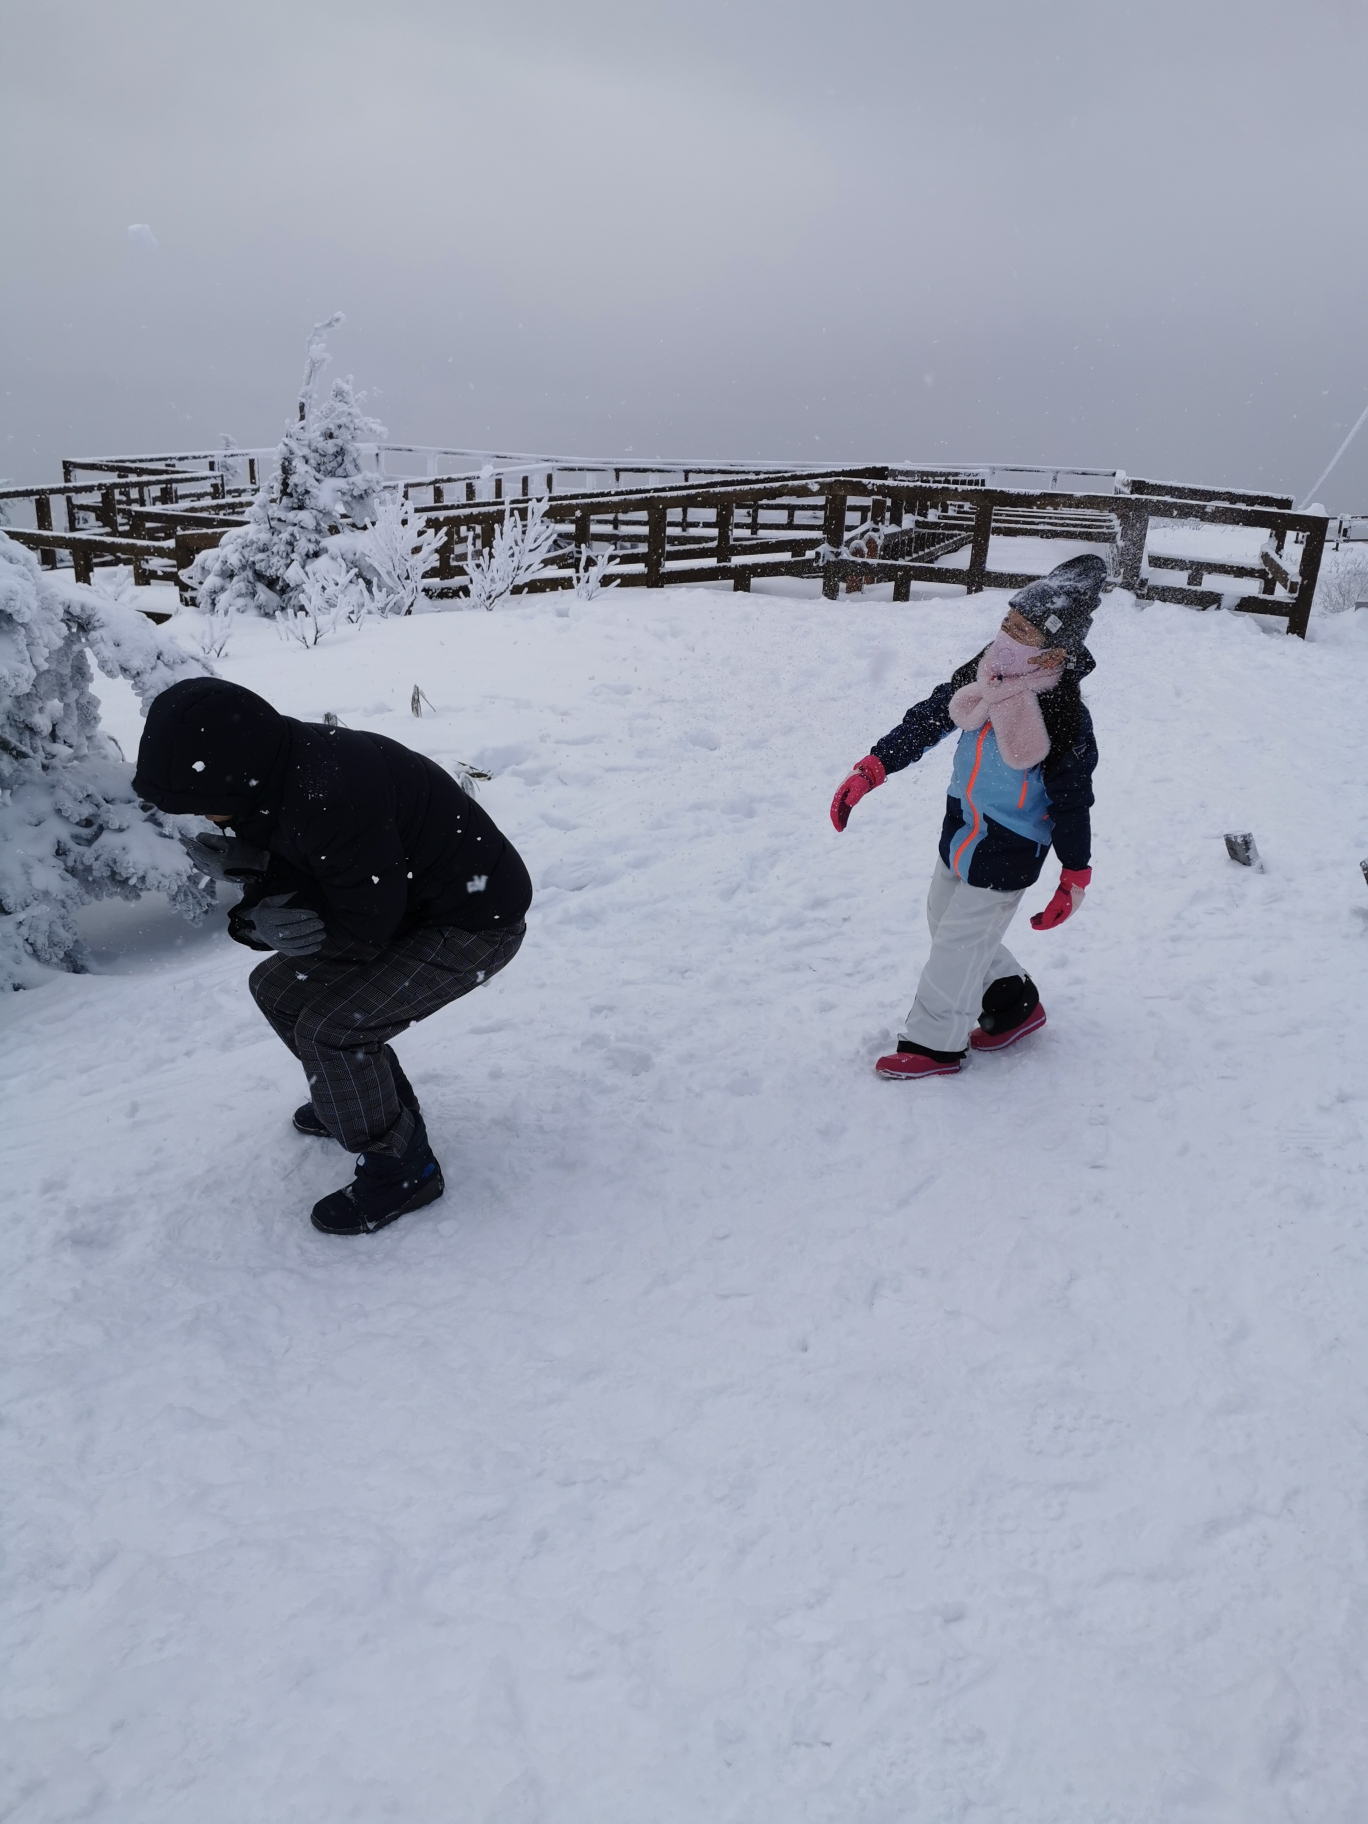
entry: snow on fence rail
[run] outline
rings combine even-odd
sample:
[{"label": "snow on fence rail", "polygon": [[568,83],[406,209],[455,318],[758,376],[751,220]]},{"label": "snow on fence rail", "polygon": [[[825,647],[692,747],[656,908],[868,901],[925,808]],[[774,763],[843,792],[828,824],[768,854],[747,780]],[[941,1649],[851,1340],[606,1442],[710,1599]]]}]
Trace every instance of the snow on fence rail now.
[{"label": "snow on fence rail", "polygon": [[[720,463],[626,463],[376,444],[365,455],[411,501],[416,524],[442,534],[429,580],[433,595],[464,593],[469,539],[488,552],[503,516],[544,498],[547,518],[564,526],[564,546],[527,590],[571,587],[584,550],[613,553],[616,580],[624,586],[728,581],[746,591],[755,577],[819,577],[828,600],[878,582],[892,583],[894,600],[908,601],[913,584],[983,588],[1020,587],[1041,572],[993,563],[1003,540],[1070,540],[1107,549],[1116,584],[1146,599],[1285,617],[1288,632],[1304,636],[1326,539],[1341,532],[1324,514],[1296,513],[1290,497],[1132,479],[1117,471],[974,465],[963,467],[746,468]],[[241,522],[276,452],[224,450],[67,460],[61,486],[0,490],[0,504],[30,502],[34,525],[5,529],[51,569],[65,556],[84,582],[98,563],[132,562],[136,580],[179,580],[195,556]],[[64,504],[66,527],[54,527],[53,501]],[[421,461],[425,474],[395,473]]]}]

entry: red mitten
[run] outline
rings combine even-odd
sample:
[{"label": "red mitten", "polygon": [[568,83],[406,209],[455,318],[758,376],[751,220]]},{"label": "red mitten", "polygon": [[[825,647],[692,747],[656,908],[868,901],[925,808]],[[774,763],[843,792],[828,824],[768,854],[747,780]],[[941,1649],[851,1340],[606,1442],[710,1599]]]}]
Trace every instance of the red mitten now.
[{"label": "red mitten", "polygon": [[838,832],[843,831],[847,825],[851,811],[864,795],[884,782],[887,773],[882,762],[872,754],[860,760],[834,796],[830,811],[831,821]]},{"label": "red mitten", "polygon": [[1033,929],[1046,930],[1055,928],[1079,909],[1091,879],[1091,867],[1080,869],[1063,868],[1059,886],[1048,905],[1029,920]]}]

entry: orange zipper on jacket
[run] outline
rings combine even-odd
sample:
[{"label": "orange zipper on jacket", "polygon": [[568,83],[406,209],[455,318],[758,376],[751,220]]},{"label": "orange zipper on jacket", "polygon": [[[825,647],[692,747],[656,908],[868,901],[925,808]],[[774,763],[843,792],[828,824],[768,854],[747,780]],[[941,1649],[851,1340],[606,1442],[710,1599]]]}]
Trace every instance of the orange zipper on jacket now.
[{"label": "orange zipper on jacket", "polygon": [[966,788],[966,799],[973,814],[973,822],[969,833],[956,851],[952,863],[952,872],[958,876],[958,863],[966,848],[971,845],[979,833],[980,825],[979,811],[972,798],[972,793],[979,769],[985,740],[991,726],[991,722],[985,722],[978,738],[974,763]]}]

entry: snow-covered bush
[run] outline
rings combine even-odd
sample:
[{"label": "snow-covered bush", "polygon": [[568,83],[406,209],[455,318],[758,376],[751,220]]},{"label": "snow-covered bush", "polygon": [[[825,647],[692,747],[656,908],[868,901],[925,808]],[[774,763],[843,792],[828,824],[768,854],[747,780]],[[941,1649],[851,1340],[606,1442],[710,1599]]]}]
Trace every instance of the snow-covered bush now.
[{"label": "snow-covered bush", "polygon": [[101,731],[88,651],[107,675],[128,678],[144,706],[179,677],[203,675],[207,668],[167,640],[145,618],[92,589],[48,580],[32,555],[0,534],[0,986],[20,987],[40,979],[41,967],[80,970],[86,961],[74,914],[87,901],[113,895],[135,900],[143,890],[161,889],[185,916],[200,918],[213,901],[197,883],[176,835],[195,822],[144,811],[132,791],[132,771],[113,740]]},{"label": "snow-covered bush", "polygon": [[220,600],[213,609],[201,615],[197,623],[182,622],[182,636],[191,638],[205,658],[209,660],[221,657],[226,653],[237,617],[237,612],[232,603]]},{"label": "snow-covered bush", "polygon": [[586,545],[577,556],[574,573],[574,593],[580,600],[594,600],[605,588],[615,587],[616,554],[612,550],[596,552]]},{"label": "snow-covered bush", "polygon": [[372,608],[372,599],[364,581],[342,558],[329,550],[310,564],[293,589],[291,607],[277,618],[281,634],[309,648],[346,622],[360,625]]},{"label": "snow-covered bush", "polygon": [[1346,544],[1324,553],[1313,600],[1315,609],[1325,613],[1339,613],[1352,610],[1361,603],[1368,603],[1368,551],[1353,544]]},{"label": "snow-covered bush", "polygon": [[472,606],[493,610],[495,603],[542,572],[562,535],[562,530],[545,518],[548,502],[544,497],[529,502],[521,514],[511,505],[505,512],[502,525],[496,529],[492,545],[488,552],[479,551],[474,530],[468,536],[469,599]]},{"label": "snow-covered bush", "polygon": [[363,465],[363,445],[385,435],[383,426],[363,413],[349,380],[335,380],[321,408],[314,405],[314,386],[327,357],[322,333],[342,319],[338,316],[316,327],[309,340],[297,422],[280,443],[275,471],[261,488],[248,512],[247,524],[228,531],[218,546],[200,553],[186,574],[202,610],[211,614],[220,608],[270,615],[294,612],[309,569],[339,531],[363,528],[374,516],[380,477]]},{"label": "snow-covered bush", "polygon": [[132,607],[136,600],[136,592],[133,569],[127,566],[116,566],[92,572],[91,586],[98,597],[120,606]]},{"label": "snow-covered bush", "polygon": [[367,578],[373,609],[381,615],[409,615],[427,592],[424,578],[445,535],[440,529],[423,526],[401,488],[387,490],[376,503],[373,520],[359,535],[341,542],[346,556]]}]

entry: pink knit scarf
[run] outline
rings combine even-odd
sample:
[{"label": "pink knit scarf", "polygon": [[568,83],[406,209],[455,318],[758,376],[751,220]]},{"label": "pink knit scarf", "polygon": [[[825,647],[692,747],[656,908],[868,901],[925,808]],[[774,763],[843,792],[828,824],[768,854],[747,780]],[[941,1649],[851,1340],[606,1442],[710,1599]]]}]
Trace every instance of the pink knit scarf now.
[{"label": "pink knit scarf", "polygon": [[1001,631],[980,659],[976,680],[954,693],[948,706],[951,719],[962,729],[973,730],[990,720],[1001,753],[1010,766],[1024,770],[1043,762],[1051,747],[1038,700],[1038,695],[1055,687],[1063,671],[1032,667],[1030,660],[1038,655],[1038,649],[1020,644]]}]

